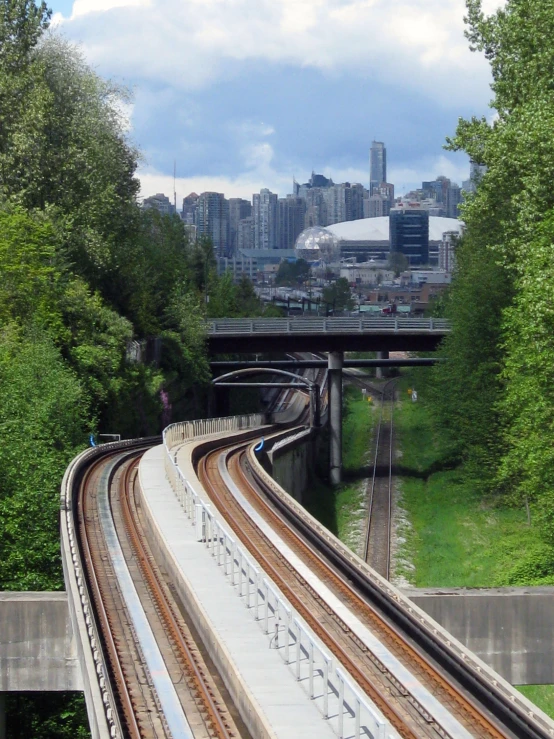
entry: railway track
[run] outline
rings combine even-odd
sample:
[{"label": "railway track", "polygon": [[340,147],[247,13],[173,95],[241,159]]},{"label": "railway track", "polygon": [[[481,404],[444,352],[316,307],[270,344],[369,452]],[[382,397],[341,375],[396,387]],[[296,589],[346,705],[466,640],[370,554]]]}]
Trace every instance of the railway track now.
[{"label": "railway track", "polygon": [[[382,712],[400,736],[427,739],[463,737],[541,739],[552,735],[516,705],[512,705],[433,636],[430,629],[391,597],[349,558],[293,505],[276,493],[276,485],[257,467],[251,447],[257,432],[242,433],[251,440],[230,445],[223,430],[219,441],[196,442],[193,454],[199,479],[215,505],[238,538],[320,640]],[[210,674],[163,577],[154,562],[141,528],[142,513],[135,494],[136,468],[142,449],[130,451],[117,450],[88,466],[80,484],[78,511],[80,546],[96,618],[114,692],[119,729],[111,736],[132,737],[233,737],[244,736]],[[153,647],[144,634],[150,630],[163,661],[166,678],[160,678],[158,666],[147,658]],[[137,620],[131,589],[135,593],[145,620]],[[280,543],[267,533],[266,523],[277,533]],[[241,497],[256,514],[247,516]]]},{"label": "railway track", "polygon": [[363,559],[382,576],[388,580],[390,576],[390,561],[392,514],[392,496],[394,441],[394,426],[393,422],[395,393],[395,381],[391,380],[381,388],[381,405],[377,427],[374,437],[375,444],[372,476],[366,487],[368,504],[367,526],[364,540]]},{"label": "railway track", "polygon": [[[510,731],[506,731],[457,684],[401,635],[399,631],[356,591],[347,578],[333,567],[296,532],[294,527],[267,502],[263,490],[245,461],[245,444],[224,453],[220,450],[212,451],[198,460],[198,476],[213,502],[246,547],[308,624],[403,737],[435,737],[473,736],[481,739],[519,736]],[[410,686],[402,683],[367,646],[355,630],[340,617],[308,581],[290,563],[279,550],[245,513],[230,490],[222,470],[221,454],[224,454],[229,475],[249,502],[278,533],[314,574],[331,589],[338,601],[350,608],[364,628],[377,635],[390,651],[408,667],[410,671],[447,709],[458,729],[448,729],[448,720],[443,723],[433,716]]]},{"label": "railway track", "polygon": [[154,560],[143,532],[141,513],[135,494],[136,470],[142,451],[108,454],[94,462],[85,473],[81,484],[78,505],[80,544],[89,588],[114,691],[120,736],[132,739],[184,738],[229,739],[245,736],[244,728],[238,729],[233,716],[211,674],[170,590]]}]

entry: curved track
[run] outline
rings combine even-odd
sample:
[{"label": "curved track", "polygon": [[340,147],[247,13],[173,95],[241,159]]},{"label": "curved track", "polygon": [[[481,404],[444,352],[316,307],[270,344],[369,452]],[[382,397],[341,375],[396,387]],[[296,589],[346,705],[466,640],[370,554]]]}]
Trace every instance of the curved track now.
[{"label": "curved track", "polygon": [[[174,737],[219,737],[227,739],[241,735],[165,582],[154,560],[142,530],[140,512],[135,495],[136,471],[141,452],[114,452],[96,461],[84,474],[78,506],[80,541],[89,586],[114,689],[122,735],[133,738]],[[118,559],[117,547],[123,557]]]},{"label": "curved track", "polygon": [[[259,439],[259,431],[242,432],[243,443],[227,441],[223,430],[217,442],[213,434],[192,444],[192,453],[202,485],[222,517],[305,622],[403,737],[430,739],[456,737],[543,739],[554,736],[534,715],[494,687],[495,682],[460,655],[426,621],[399,599],[385,582],[351,555],[283,493],[258,465],[251,448]],[[129,451],[113,446],[83,469],[76,511],[79,524],[79,546],[100,634],[101,648],[106,656],[119,728],[112,736],[133,737],[237,737],[243,735],[207,667],[155,562],[141,528],[142,511],[135,495],[136,467],[145,444]],[[280,540],[268,534],[268,525]],[[379,650],[370,645],[378,640]],[[362,637],[370,633],[373,642]],[[265,427],[266,438],[273,433]]]},{"label": "curved track", "polygon": [[[428,737],[453,736],[434,720],[406,685],[402,685],[369,650],[349,627],[325,602],[246,515],[229,490],[220,470],[220,451],[214,451],[201,458],[198,467],[199,478],[215,504],[248,549],[296,609],[403,737]],[[265,501],[244,462],[245,446],[240,446],[228,453],[228,465],[231,476],[251,504],[255,506],[310,568],[316,574],[350,607],[369,629],[376,630],[391,650],[409,663],[411,671],[447,704],[472,737],[500,737],[511,736],[500,731],[489,718],[481,713],[477,706],[403,639],[399,633],[356,593],[344,577],[334,569],[305,542]]]},{"label": "curved track", "polygon": [[511,705],[507,698],[496,693],[490,681],[451,654],[414,618],[405,613],[405,606],[395,604],[382,588],[377,598],[366,578],[350,564],[344,562],[314,530],[298,521],[298,515],[284,504],[246,460],[247,444],[242,444],[226,450],[214,450],[198,457],[197,475],[213,502],[246,547],[291,603],[403,737],[445,737],[462,735],[431,714],[412,682],[402,683],[325,601],[244,512],[225,478],[229,476],[237,489],[306,564],[311,572],[317,575],[355,615],[417,679],[427,692],[438,700],[466,735],[476,737],[546,737],[552,735],[536,723],[519,707]]}]

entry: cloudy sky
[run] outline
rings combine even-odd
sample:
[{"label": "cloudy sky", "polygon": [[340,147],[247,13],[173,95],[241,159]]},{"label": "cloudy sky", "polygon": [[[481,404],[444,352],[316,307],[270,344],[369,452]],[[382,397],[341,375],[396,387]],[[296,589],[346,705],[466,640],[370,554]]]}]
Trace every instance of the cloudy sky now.
[{"label": "cloudy sky", "polygon": [[[283,196],[291,191],[292,176],[304,183],[313,169],[335,180],[369,183],[368,154],[372,139],[386,142],[389,180],[400,194],[441,173],[460,183],[469,175],[467,157],[442,151],[445,136],[453,133],[459,116],[490,115],[489,67],[481,55],[469,52],[464,33],[464,0],[50,0],[55,22],[66,37],[80,44],[88,60],[100,74],[132,87],[131,134],[145,156],[140,171],[143,195],[173,191],[173,161],[177,162],[177,201],[192,191],[217,190],[229,197],[247,197],[264,186]],[[492,11],[501,0],[484,0],[485,10]]]}]

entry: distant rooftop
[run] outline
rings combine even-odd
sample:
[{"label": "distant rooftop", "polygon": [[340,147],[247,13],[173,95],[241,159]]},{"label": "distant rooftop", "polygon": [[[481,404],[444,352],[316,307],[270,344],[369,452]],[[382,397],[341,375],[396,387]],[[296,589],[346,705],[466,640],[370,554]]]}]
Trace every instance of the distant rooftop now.
[{"label": "distant rooftop", "polygon": [[[324,228],[342,240],[351,241],[389,241],[389,216],[367,218],[330,225]],[[457,219],[429,216],[429,241],[441,241],[443,233],[450,231],[456,231],[461,233],[464,227],[464,222]]]}]

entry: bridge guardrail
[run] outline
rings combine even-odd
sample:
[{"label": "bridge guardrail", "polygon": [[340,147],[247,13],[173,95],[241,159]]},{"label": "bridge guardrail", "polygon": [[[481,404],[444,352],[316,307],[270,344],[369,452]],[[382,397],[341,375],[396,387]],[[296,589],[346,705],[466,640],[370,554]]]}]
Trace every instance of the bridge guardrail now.
[{"label": "bridge guardrail", "polygon": [[440,318],[408,318],[396,316],[344,318],[339,317],[321,318],[312,317],[304,318],[246,319],[219,319],[210,321],[207,325],[209,335],[214,336],[220,335],[259,334],[318,333],[346,333],[398,332],[423,331],[434,332],[444,332],[450,330],[450,321]]}]

